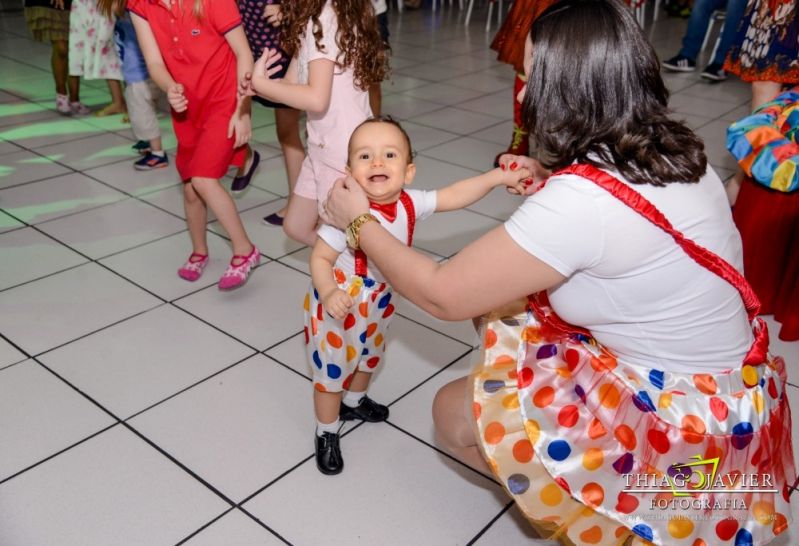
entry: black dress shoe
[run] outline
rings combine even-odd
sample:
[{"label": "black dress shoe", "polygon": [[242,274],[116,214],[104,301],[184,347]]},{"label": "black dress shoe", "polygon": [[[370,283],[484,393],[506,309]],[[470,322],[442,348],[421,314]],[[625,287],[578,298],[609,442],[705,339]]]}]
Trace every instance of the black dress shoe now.
[{"label": "black dress shoe", "polygon": [[389,415],[389,408],[374,401],[365,395],[358,406],[353,409],[342,402],[340,406],[340,413],[339,415],[341,420],[348,421],[357,419],[369,422],[381,422],[386,420]]},{"label": "black dress shoe", "polygon": [[330,475],[340,474],[343,469],[343,460],[340,448],[340,435],[337,433],[325,432],[320,436],[315,434],[315,452],[316,464],[318,468],[323,474]]}]

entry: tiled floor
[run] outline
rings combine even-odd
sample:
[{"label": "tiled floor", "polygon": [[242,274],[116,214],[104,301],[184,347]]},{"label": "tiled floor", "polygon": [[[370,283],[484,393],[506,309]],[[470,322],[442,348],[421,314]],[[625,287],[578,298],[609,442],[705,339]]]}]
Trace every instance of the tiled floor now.
[{"label": "tiled floor", "polygon": [[[302,349],[299,299],[308,282],[307,249],[287,240],[279,230],[262,226],[259,218],[282,207],[287,189],[270,110],[255,110],[255,146],[265,158],[251,188],[237,200],[247,228],[265,257],[245,289],[223,295],[213,286],[230,254],[224,232],[214,221],[209,225],[212,262],[198,286],[182,282],[174,273],[189,248],[175,168],[146,174],[132,171],[132,133],[118,118],[63,119],[53,112],[48,48],[30,40],[20,13],[0,15],[0,533],[0,546],[147,545],[353,544],[518,544],[532,541],[529,529],[496,483],[436,449],[429,408],[437,387],[467,372],[474,335],[470,324],[437,322],[407,302],[400,304],[388,352],[390,364],[374,384],[373,396],[392,405],[389,424],[351,426],[343,442],[348,469],[335,478],[319,475],[311,459],[313,422],[309,379]],[[437,11],[391,12],[394,78],[385,85],[385,111],[403,119],[418,152],[418,187],[434,188],[485,169],[510,137],[512,71],[488,51],[484,8],[478,8],[468,29],[457,6]],[[711,87],[692,75],[666,75],[675,111],[704,137],[711,164],[727,178],[736,166],[723,147],[725,125],[747,111],[748,88],[735,80]],[[419,226],[416,244],[437,258],[445,258],[507,217],[519,202],[499,192],[467,210],[439,216]],[[648,31],[661,56],[675,54],[685,22],[663,18]],[[792,403],[799,417],[799,343],[774,345],[789,361]],[[103,82],[84,82],[83,99],[95,107],[107,100]],[[781,544],[799,543],[797,527]]]}]

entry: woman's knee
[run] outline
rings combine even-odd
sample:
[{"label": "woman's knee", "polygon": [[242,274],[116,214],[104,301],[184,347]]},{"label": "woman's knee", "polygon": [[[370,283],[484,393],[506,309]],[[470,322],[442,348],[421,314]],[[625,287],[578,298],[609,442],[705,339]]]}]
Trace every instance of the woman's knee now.
[{"label": "woman's knee", "polygon": [[472,425],[467,418],[466,411],[466,398],[467,378],[463,377],[447,384],[438,391],[433,402],[432,412],[437,435],[442,442],[449,448],[460,448],[475,445],[475,440]]},{"label": "woman's knee", "polygon": [[52,43],[52,49],[54,53],[55,53],[57,57],[66,59],[68,55],[68,42],[64,40],[53,40]]}]

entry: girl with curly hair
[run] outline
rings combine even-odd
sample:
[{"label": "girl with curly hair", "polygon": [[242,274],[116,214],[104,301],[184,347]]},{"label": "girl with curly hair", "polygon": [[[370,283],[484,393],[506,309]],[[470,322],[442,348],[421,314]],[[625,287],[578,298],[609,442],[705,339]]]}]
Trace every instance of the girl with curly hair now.
[{"label": "girl with curly hair", "polygon": [[285,76],[272,78],[279,70],[280,52],[268,48],[255,65],[251,93],[307,112],[307,155],[303,162],[283,226],[287,236],[313,247],[321,206],[335,179],[345,176],[347,157],[347,144],[354,128],[372,115],[368,91],[370,86],[383,80],[387,72],[387,55],[379,33],[376,17],[370,0],[309,0],[301,2],[288,2],[282,6],[284,11],[282,48],[293,56]]}]

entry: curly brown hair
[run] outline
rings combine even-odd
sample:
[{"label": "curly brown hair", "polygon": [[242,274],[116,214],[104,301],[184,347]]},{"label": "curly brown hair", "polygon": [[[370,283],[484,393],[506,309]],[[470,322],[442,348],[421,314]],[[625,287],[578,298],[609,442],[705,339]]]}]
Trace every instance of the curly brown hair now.
[{"label": "curly brown hair", "polygon": [[[336,61],[340,66],[353,68],[355,84],[362,90],[367,90],[370,85],[383,81],[387,76],[389,68],[385,46],[379,34],[377,20],[371,0],[330,0],[337,17],[338,29],[335,39],[340,52]],[[283,17],[280,46],[290,55],[295,55],[300,48],[300,40],[305,32],[308,21],[312,21],[312,30],[316,46],[319,50],[324,51],[324,47],[320,42],[324,34],[318,19],[327,0],[303,0],[282,3]]]}]

